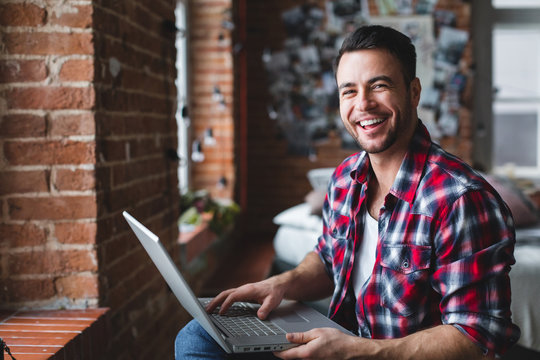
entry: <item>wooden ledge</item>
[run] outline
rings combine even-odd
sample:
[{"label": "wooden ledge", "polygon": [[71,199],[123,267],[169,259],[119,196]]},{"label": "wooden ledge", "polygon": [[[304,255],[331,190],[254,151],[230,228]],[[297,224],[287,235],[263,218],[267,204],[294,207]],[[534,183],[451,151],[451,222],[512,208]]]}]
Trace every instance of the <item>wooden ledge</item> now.
[{"label": "wooden ledge", "polygon": [[211,217],[208,213],[204,215],[202,224],[195,227],[192,231],[186,232],[180,232],[178,241],[180,245],[181,253],[181,261],[183,265],[187,265],[209,248],[214,242],[218,240],[218,236],[210,230],[209,223]]},{"label": "wooden ledge", "polygon": [[[18,360],[41,360],[50,359],[59,360],[74,359],[87,360],[104,358],[108,343],[107,308],[98,308],[96,309],[74,310],[34,310],[20,311],[0,310],[0,336],[10,349],[13,356]],[[6,351],[3,359],[11,359]]]}]

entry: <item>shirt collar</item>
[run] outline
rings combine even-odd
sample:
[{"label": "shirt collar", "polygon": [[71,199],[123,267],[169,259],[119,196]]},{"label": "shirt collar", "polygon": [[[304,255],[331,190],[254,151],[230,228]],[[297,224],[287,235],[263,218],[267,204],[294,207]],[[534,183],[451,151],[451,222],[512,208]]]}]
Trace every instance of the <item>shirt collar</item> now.
[{"label": "shirt collar", "polygon": [[[425,126],[419,119],[418,124],[409,146],[409,148],[403,160],[390,191],[391,194],[409,203],[413,202],[425,165],[429,150],[432,144],[430,136]],[[362,152],[355,167],[350,173],[352,179],[361,183],[367,183],[372,171],[370,165],[369,157],[366,152]]]}]

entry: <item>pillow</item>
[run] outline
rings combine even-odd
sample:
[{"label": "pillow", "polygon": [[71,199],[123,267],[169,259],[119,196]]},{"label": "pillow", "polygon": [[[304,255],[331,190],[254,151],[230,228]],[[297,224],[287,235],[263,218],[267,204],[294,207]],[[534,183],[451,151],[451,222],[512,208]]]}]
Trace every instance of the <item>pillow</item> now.
[{"label": "pillow", "polygon": [[277,225],[289,226],[304,229],[316,231],[322,231],[322,219],[318,216],[311,214],[311,209],[310,205],[306,203],[303,203],[292,207],[285,210],[274,217],[273,222]]},{"label": "pillow", "polygon": [[501,176],[485,175],[485,179],[492,185],[506,203],[510,209],[514,218],[515,223],[515,227],[527,226],[539,222],[540,219],[538,210],[529,197],[525,194],[513,183],[511,179]]},{"label": "pillow", "polygon": [[310,206],[312,216],[313,215],[322,216],[322,210],[326,194],[326,192],[324,191],[316,190],[312,190],[306,195],[304,199],[306,203]]}]

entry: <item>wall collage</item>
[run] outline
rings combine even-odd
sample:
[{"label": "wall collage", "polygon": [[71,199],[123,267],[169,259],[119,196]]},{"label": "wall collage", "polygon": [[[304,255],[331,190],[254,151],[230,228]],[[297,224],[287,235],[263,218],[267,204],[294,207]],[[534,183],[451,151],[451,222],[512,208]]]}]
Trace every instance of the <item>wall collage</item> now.
[{"label": "wall collage", "polygon": [[458,133],[460,98],[468,78],[460,70],[460,61],[469,37],[468,31],[456,29],[456,14],[451,11],[436,9],[436,0],[411,0],[377,0],[378,16],[370,15],[367,0],[334,0],[324,2],[324,7],[311,3],[287,9],[281,16],[286,35],[281,49],[264,51],[262,58],[268,77],[268,88],[271,100],[268,106],[268,116],[276,122],[279,132],[286,139],[290,154],[303,155],[316,159],[316,144],[326,140],[331,131],[338,132],[343,148],[356,148],[356,144],[344,128],[339,115],[337,91],[332,64],[344,37],[356,27],[366,24],[379,24],[396,28],[410,37],[417,50],[417,75],[420,79],[423,89],[418,111],[419,117],[428,128],[434,141],[446,136],[454,136]]}]

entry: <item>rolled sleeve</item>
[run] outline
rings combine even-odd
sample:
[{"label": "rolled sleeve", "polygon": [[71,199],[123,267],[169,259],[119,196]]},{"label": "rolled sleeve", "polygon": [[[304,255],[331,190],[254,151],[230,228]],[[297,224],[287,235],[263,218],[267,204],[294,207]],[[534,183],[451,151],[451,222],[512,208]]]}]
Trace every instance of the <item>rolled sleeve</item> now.
[{"label": "rolled sleeve", "polygon": [[515,261],[513,254],[515,238],[512,218],[508,209],[499,197],[486,191],[468,191],[460,197],[441,214],[436,241],[436,267],[433,277],[433,286],[441,295],[440,310],[443,323],[453,325],[483,349],[484,353],[504,354],[519,339],[520,329],[512,323],[510,310],[511,294],[509,271]]}]

